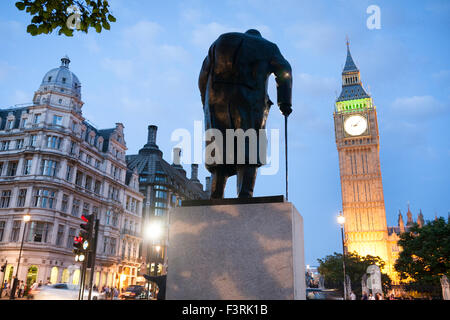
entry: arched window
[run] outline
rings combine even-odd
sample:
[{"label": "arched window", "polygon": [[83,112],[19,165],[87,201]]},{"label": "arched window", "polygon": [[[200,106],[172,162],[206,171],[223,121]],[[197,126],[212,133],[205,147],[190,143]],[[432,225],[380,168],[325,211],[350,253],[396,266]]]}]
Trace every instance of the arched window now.
[{"label": "arched window", "polygon": [[68,283],[69,281],[69,272],[67,268],[63,270],[61,280],[62,283]]},{"label": "arched window", "polygon": [[28,287],[32,285],[32,284],[36,282],[37,278],[38,271],[38,267],[34,265],[33,265],[28,268],[27,278],[26,276],[26,282]]},{"label": "arched window", "polygon": [[79,284],[80,276],[80,270],[78,269],[74,271],[72,280],[72,284],[77,285]]},{"label": "arched window", "polygon": [[56,266],[51,269],[50,280],[50,282],[53,284],[58,283],[58,272],[59,274],[58,266],[57,268]]}]

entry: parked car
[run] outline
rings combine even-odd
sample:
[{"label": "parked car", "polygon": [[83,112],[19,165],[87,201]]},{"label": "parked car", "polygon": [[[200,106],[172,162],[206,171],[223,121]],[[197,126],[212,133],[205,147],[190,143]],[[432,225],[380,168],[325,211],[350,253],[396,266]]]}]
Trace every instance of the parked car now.
[{"label": "parked car", "polygon": [[[78,300],[79,290],[79,286],[71,284],[63,283],[55,283],[57,284],[44,285],[34,290],[29,290],[29,295],[31,295],[31,299],[40,300]],[[92,290],[91,300],[96,300],[105,299],[104,294],[102,294],[97,291]],[[89,290],[84,290],[83,299],[87,300],[89,295]]]},{"label": "parked car", "polygon": [[120,295],[120,299],[127,300],[135,300],[146,299],[146,295],[147,291],[145,287],[141,285],[133,285],[127,287],[124,292]]},{"label": "parked car", "polygon": [[307,288],[306,291],[306,299],[309,300],[343,300],[343,297],[339,295],[339,293],[334,289],[327,289],[311,288]]}]

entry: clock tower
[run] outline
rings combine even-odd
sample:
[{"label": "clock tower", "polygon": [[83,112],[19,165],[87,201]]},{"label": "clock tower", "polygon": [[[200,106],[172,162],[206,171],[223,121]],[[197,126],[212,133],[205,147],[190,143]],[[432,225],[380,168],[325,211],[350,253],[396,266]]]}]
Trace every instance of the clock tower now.
[{"label": "clock tower", "polygon": [[347,40],[347,58],[342,74],[342,91],[335,104],[334,118],[336,143],[339,156],[340,175],[342,196],[342,206],[345,219],[345,244],[348,252],[355,252],[362,256],[370,255],[379,257],[386,263],[385,272],[392,273],[392,264],[390,250],[388,244],[388,235],[380,163],[379,150],[380,144],[376,108],[371,97],[362,86],[359,70],[353,61]]}]

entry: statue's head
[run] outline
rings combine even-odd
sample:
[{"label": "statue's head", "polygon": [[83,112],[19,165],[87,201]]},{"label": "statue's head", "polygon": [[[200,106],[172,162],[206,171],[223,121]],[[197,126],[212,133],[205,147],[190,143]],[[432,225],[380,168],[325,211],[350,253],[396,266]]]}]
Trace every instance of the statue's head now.
[{"label": "statue's head", "polygon": [[258,30],[254,29],[250,29],[246,31],[245,34],[247,34],[258,37],[262,37],[261,33]]}]

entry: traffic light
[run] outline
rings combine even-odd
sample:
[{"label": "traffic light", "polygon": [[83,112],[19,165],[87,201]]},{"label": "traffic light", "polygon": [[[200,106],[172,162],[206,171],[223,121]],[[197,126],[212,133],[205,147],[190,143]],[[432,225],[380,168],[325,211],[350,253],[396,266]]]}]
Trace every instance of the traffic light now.
[{"label": "traffic light", "polygon": [[74,248],[73,252],[75,255],[75,260],[78,261],[83,262],[85,259],[86,253],[84,249],[83,250],[83,245],[84,239],[80,236],[76,237],[74,237],[74,242],[73,244]]},{"label": "traffic light", "polygon": [[5,270],[7,265],[5,262],[5,264],[1,266],[1,272],[5,272]]},{"label": "traffic light", "polygon": [[75,260],[82,262],[88,257],[88,253],[90,249],[90,245],[92,237],[94,221],[94,215],[93,214],[89,215],[82,215],[81,218],[85,223],[80,224],[80,231],[79,236],[74,237],[74,244],[73,242],[74,249],[73,251],[75,255]]},{"label": "traffic light", "polygon": [[86,243],[84,244],[88,246],[90,241],[91,241],[93,233],[94,221],[95,217],[94,214],[90,214],[92,215],[82,215],[81,218],[86,223],[80,224],[80,228],[81,228],[80,232],[80,236],[84,238],[83,239],[87,241],[87,245]]}]

